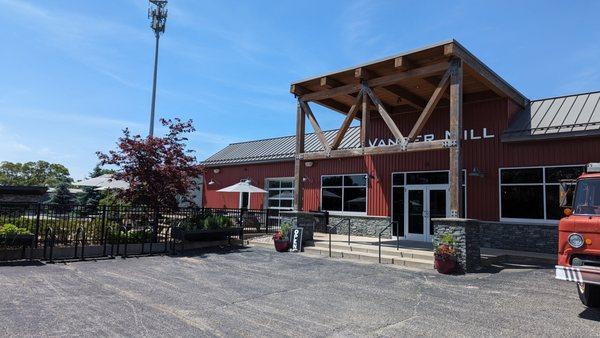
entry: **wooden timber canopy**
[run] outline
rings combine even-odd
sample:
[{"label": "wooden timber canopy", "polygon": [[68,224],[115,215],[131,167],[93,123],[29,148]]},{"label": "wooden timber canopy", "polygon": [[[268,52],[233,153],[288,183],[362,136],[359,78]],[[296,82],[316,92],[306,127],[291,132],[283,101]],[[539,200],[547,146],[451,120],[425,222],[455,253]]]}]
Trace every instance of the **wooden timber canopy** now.
[{"label": "wooden timber canopy", "polygon": [[[361,82],[366,81],[387,110],[391,114],[419,111],[423,110],[439,84],[451,58],[461,58],[464,66],[463,79],[463,103],[499,97],[509,97],[522,108],[528,104],[529,100],[480,61],[455,40],[450,40],[438,44],[335,72],[292,83],[290,91],[303,101],[310,101],[347,115],[361,88]],[[449,106],[449,98],[447,93],[440,98],[438,106]],[[374,105],[370,105],[369,110],[378,110]],[[355,118],[360,119],[361,114],[356,114]]]}]

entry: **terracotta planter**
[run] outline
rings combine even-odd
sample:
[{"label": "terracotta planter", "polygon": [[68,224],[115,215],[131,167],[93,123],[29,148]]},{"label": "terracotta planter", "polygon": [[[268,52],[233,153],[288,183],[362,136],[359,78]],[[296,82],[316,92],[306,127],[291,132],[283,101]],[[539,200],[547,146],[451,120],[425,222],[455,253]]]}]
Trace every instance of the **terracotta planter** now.
[{"label": "terracotta planter", "polygon": [[436,270],[440,273],[445,274],[449,274],[453,273],[456,267],[456,261],[453,259],[444,258],[440,258],[436,257],[434,261],[434,266]]},{"label": "terracotta planter", "polygon": [[274,240],[274,242],[275,248],[277,252],[287,252],[289,249],[289,241],[287,240]]}]

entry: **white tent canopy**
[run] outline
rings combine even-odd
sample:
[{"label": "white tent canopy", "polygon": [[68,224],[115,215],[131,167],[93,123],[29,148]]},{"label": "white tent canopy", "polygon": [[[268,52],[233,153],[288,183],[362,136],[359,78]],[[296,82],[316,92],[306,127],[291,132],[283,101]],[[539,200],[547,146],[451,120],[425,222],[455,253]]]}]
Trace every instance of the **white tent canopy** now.
[{"label": "white tent canopy", "polygon": [[266,193],[268,192],[264,190],[255,186],[251,185],[249,181],[242,181],[240,182],[235,184],[218,190],[218,192],[238,192],[245,193],[243,192],[252,193]]},{"label": "white tent canopy", "polygon": [[112,174],[106,174],[93,178],[72,183],[73,185],[80,186],[87,186],[96,187],[96,190],[119,189],[129,189],[129,184],[125,181],[114,179]]}]

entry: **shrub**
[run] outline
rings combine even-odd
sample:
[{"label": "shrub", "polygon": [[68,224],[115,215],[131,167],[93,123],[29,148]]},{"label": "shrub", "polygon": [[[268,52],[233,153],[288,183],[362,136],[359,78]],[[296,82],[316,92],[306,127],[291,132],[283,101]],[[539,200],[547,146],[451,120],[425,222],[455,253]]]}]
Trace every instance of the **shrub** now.
[{"label": "shrub", "polygon": [[207,230],[214,230],[226,228],[233,226],[233,224],[232,220],[228,217],[221,215],[217,215],[215,216],[211,216],[207,217],[204,221],[204,229]]},{"label": "shrub", "polygon": [[17,227],[16,225],[9,223],[7,223],[0,227],[0,236],[11,235],[32,235],[32,234],[27,228],[21,227]]}]

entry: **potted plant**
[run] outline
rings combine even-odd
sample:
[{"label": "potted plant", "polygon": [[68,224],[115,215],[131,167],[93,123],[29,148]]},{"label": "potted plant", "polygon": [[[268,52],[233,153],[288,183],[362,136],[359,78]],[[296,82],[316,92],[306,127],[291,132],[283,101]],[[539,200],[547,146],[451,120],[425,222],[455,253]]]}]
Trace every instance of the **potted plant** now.
[{"label": "potted plant", "polygon": [[291,228],[289,224],[285,223],[283,223],[278,231],[272,237],[274,242],[275,248],[277,252],[287,252],[289,249],[290,244],[288,235],[289,233],[290,228]]},{"label": "potted plant", "polygon": [[456,265],[456,251],[454,247],[454,238],[449,234],[444,234],[441,239],[440,242],[434,251],[434,266],[437,271],[443,274],[449,274],[455,271]]}]

